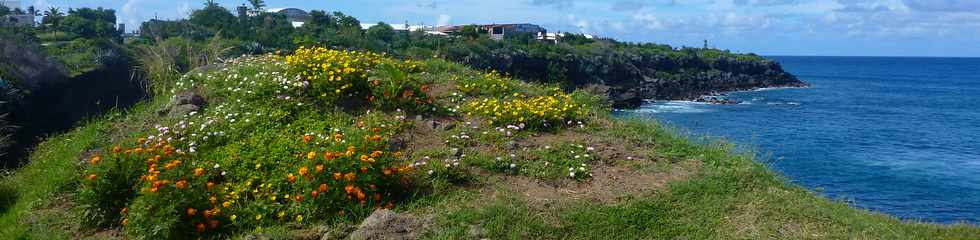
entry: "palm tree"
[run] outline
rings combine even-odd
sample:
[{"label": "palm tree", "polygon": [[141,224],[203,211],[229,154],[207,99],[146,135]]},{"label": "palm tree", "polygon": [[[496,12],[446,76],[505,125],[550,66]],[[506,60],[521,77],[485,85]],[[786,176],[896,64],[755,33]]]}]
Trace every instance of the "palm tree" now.
[{"label": "palm tree", "polygon": [[265,8],[266,6],[266,5],[263,0],[248,0],[248,2],[252,5],[253,9],[254,10],[259,11]]},{"label": "palm tree", "polygon": [[59,23],[63,15],[57,7],[51,7],[46,11],[44,12],[44,16],[42,19],[42,24],[47,25],[47,24],[56,25]]},{"label": "palm tree", "polygon": [[215,8],[220,6],[213,0],[207,0],[205,4],[206,8]]}]

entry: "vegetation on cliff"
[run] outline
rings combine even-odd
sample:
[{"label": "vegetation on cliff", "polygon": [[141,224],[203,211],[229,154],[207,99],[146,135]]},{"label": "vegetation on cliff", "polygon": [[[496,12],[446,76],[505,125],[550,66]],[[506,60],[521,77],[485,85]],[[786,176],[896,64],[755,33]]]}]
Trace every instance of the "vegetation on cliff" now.
[{"label": "vegetation on cliff", "polygon": [[443,60],[405,61],[365,52],[302,48],[293,53],[248,56],[191,71],[169,84],[153,84],[162,93],[126,112],[111,113],[43,143],[32,156],[30,164],[0,181],[3,238],[233,238],[253,236],[277,238],[309,238],[346,236],[355,224],[379,207],[418,216],[424,224],[410,230],[423,238],[592,238],[614,234],[626,238],[966,238],[977,235],[976,228],[910,223],[832,202],[783,181],[748,154],[735,154],[727,143],[698,143],[682,138],[648,120],[612,118],[606,97],[582,90],[567,92],[553,84],[527,83],[490,72],[477,71]]}]

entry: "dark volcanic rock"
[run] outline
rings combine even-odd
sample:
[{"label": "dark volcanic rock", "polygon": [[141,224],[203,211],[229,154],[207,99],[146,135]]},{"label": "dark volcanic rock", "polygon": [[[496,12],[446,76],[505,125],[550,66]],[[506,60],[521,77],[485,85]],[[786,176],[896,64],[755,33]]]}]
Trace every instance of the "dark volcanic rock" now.
[{"label": "dark volcanic rock", "polygon": [[380,209],[371,214],[368,218],[364,220],[356,230],[350,234],[350,239],[356,240],[379,239],[418,239],[423,231],[423,222],[411,215],[402,215],[387,209]]},{"label": "dark volcanic rock", "polygon": [[166,107],[157,112],[161,115],[168,115],[174,117],[184,116],[189,113],[200,111],[206,104],[205,99],[197,93],[193,91],[188,91],[179,94],[173,97]]}]

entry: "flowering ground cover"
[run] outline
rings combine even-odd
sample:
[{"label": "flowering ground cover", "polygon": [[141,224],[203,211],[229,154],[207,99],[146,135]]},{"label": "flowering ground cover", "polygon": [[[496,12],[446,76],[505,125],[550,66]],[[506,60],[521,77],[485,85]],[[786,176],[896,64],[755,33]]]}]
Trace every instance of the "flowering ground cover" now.
[{"label": "flowering ground cover", "polygon": [[[350,234],[350,227],[382,207],[420,216],[427,224],[418,230],[425,239],[510,239],[683,238],[706,239],[755,238],[857,238],[896,237],[965,238],[976,234],[976,228],[909,223],[827,200],[787,183],[755,160],[752,153],[739,153],[724,142],[690,140],[648,120],[613,118],[603,94],[584,90],[568,91],[552,85],[527,83],[493,72],[478,71],[438,59],[419,61],[394,59],[381,54],[303,47],[296,52],[244,57],[192,71],[158,92],[166,92],[130,110],[95,119],[71,132],[51,138],[34,152],[31,164],[0,181],[1,239],[119,238],[132,239],[242,238],[307,239]],[[172,100],[187,95],[201,96],[203,104],[185,112],[173,112]]]}]

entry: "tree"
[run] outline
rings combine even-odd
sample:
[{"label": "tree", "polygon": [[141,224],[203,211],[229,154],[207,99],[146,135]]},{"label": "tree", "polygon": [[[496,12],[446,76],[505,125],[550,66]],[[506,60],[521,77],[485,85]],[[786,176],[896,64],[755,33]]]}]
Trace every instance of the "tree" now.
[{"label": "tree", "polygon": [[459,34],[462,36],[472,40],[475,39],[479,38],[480,34],[479,31],[476,26],[472,25],[468,25],[463,27]]},{"label": "tree", "polygon": [[393,27],[383,22],[379,22],[378,24],[371,27],[367,30],[367,36],[371,38],[383,41],[387,43],[390,43],[394,37],[395,33]]},{"label": "tree", "polygon": [[8,15],[10,13],[10,9],[3,5],[0,5],[0,17],[2,17]]},{"label": "tree", "polygon": [[225,35],[232,35],[237,36],[239,28],[239,23],[238,18],[233,15],[229,10],[216,4],[212,0],[207,3],[205,8],[203,9],[193,11],[189,19],[190,23],[201,27],[212,33],[216,33],[220,31]]},{"label": "tree", "polygon": [[265,8],[266,6],[266,5],[263,0],[249,0],[248,2],[251,4],[254,10],[259,11]]},{"label": "tree", "polygon": [[54,25],[58,25],[63,17],[63,15],[57,7],[50,7],[49,9],[45,11],[44,16],[42,19],[42,24],[49,25],[47,24]]},{"label": "tree", "polygon": [[29,15],[34,16],[40,16],[40,14],[38,10],[33,6],[29,6],[27,11]]}]

